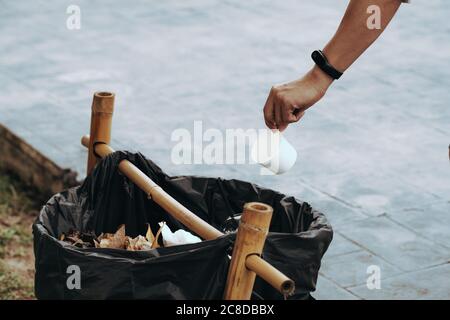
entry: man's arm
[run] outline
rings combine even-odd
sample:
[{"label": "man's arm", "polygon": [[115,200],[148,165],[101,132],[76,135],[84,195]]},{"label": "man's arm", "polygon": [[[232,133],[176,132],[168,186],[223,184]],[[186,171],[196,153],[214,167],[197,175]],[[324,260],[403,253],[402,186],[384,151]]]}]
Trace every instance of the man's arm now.
[{"label": "man's arm", "polygon": [[[330,63],[339,71],[343,72],[380,36],[395,14],[401,4],[401,0],[351,0],[338,29],[335,34],[323,50]],[[264,108],[264,116],[266,124],[269,128],[283,130],[291,123],[296,122],[301,118],[306,110],[322,98],[333,81],[334,80],[315,65],[312,69],[300,79],[284,84],[272,87]],[[381,29],[368,29],[367,24],[368,15],[367,8],[372,5],[377,5],[381,12]]]}]

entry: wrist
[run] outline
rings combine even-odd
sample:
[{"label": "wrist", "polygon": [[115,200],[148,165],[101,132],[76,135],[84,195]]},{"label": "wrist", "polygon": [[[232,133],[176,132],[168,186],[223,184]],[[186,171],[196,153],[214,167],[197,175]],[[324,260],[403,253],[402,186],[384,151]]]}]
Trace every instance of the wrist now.
[{"label": "wrist", "polygon": [[314,65],[312,69],[307,73],[307,76],[312,82],[319,91],[323,94],[325,94],[328,89],[331,85],[333,83],[334,79],[332,78],[318,67],[317,65]]}]

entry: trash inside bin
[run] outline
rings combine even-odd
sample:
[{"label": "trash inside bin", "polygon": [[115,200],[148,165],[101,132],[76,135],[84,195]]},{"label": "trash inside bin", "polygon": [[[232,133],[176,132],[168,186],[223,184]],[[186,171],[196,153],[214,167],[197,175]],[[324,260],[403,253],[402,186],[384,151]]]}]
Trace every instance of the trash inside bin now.
[{"label": "trash inside bin", "polygon": [[[118,151],[102,160],[82,185],[54,195],[42,209],[33,227],[35,259],[36,263],[35,286],[36,298],[44,299],[222,299],[236,230],[245,203],[257,201],[271,205],[274,210],[269,233],[266,240],[263,252],[264,259],[296,282],[295,293],[288,299],[310,299],[310,292],[314,291],[322,257],[332,240],[332,228],[323,214],[311,208],[307,203],[245,181],[191,176],[168,176],[155,164],[140,154]],[[61,236],[77,230],[82,233],[114,233],[123,223],[126,227],[126,235],[133,238],[139,235],[145,235],[149,224],[152,230],[158,230],[163,220],[172,231],[182,229],[189,231],[154,202],[140,189],[119,172],[118,165],[122,159],[128,159],[179,202],[214,227],[227,233],[220,238],[196,243],[163,247],[140,251],[129,251],[122,249],[79,247],[61,240]],[[268,284],[257,278],[252,298],[259,299],[281,299],[285,298]],[[72,282],[77,275],[79,279],[74,286]]]}]

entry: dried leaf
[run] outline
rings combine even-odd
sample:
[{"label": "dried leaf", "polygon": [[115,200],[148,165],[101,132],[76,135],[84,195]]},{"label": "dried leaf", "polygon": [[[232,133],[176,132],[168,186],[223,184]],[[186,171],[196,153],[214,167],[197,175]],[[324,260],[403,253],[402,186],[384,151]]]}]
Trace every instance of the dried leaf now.
[{"label": "dried leaf", "polygon": [[126,249],[132,251],[146,250],[150,250],[151,248],[151,244],[150,242],[146,240],[146,238],[140,235],[139,234],[136,238],[132,239],[133,238],[128,238],[128,244]]},{"label": "dried leaf", "polygon": [[99,247],[102,248],[106,248],[125,249],[126,247],[125,225],[121,225],[116,232],[117,233],[112,234],[108,233],[102,234],[98,239],[100,240]]},{"label": "dried leaf", "polygon": [[99,244],[99,248],[113,248],[111,240],[109,239],[103,238],[105,239],[101,239]]},{"label": "dried leaf", "polygon": [[136,251],[135,246],[135,244],[136,240],[132,238],[128,237],[127,236],[126,250],[132,251]]},{"label": "dried leaf", "polygon": [[125,249],[130,251],[149,250],[160,247],[158,240],[162,233],[162,228],[165,224],[165,222],[161,222],[160,227],[155,237],[149,224],[147,229],[146,236],[138,235],[137,237],[133,238],[126,236],[125,225],[120,225],[115,233],[102,233],[97,238],[93,231],[80,233],[82,232],[70,230],[67,234],[61,234],[60,239],[75,246],[82,248],[87,248],[91,247],[100,248],[104,248]]},{"label": "dried leaf", "polygon": [[146,240],[143,236],[140,235],[136,237],[137,241],[136,242],[136,249],[139,250],[150,250],[151,248],[151,243]]},{"label": "dried leaf", "polygon": [[155,237],[152,231],[150,224],[148,222],[148,227],[146,235],[147,242],[148,240],[151,244],[152,242],[153,244]]},{"label": "dried leaf", "polygon": [[125,224],[121,224],[123,225],[120,225],[118,229],[114,235],[115,236],[119,237],[120,238],[124,238],[126,233],[125,228]]},{"label": "dried leaf", "polygon": [[165,224],[165,222],[164,221],[159,223],[160,227],[159,230],[158,230],[154,240],[152,243],[151,249],[152,248],[159,248],[160,246],[158,242],[158,240],[161,234],[162,230],[162,228]]},{"label": "dried leaf", "polygon": [[103,239],[108,239],[114,236],[114,234],[112,233],[101,233],[99,237],[97,238],[99,241]]}]

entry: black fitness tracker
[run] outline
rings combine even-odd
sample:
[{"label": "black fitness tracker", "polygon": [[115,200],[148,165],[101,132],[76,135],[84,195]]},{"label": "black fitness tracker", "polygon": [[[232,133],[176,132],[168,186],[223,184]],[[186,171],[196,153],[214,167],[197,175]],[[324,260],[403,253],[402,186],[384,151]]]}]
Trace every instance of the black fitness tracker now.
[{"label": "black fitness tracker", "polygon": [[324,54],[321,50],[315,50],[311,55],[311,57],[318,67],[324,72],[332,78],[336,80],[340,78],[343,74],[343,73],[334,68],[328,61],[328,60]]}]

